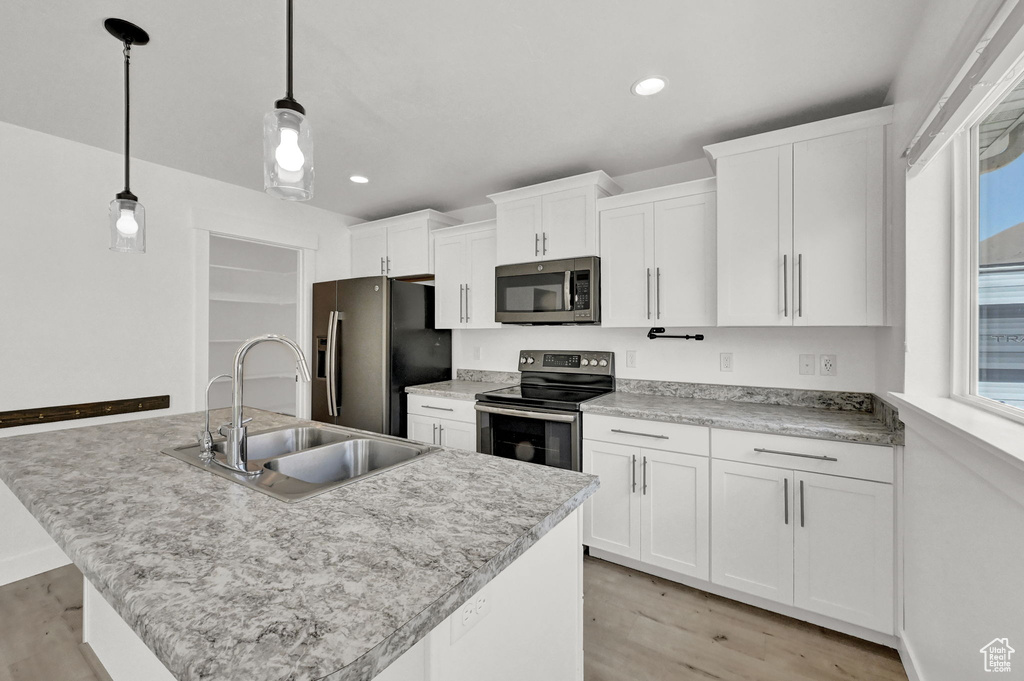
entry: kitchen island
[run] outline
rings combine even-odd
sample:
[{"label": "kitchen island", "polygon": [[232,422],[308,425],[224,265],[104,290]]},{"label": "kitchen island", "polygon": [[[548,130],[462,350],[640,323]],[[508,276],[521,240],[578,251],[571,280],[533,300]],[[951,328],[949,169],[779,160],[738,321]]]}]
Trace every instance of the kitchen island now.
[{"label": "kitchen island", "polygon": [[[480,661],[498,661],[514,674],[514,661],[568,671],[558,678],[582,678],[582,573],[577,507],[598,488],[595,477],[449,449],[304,501],[289,505],[163,455],[160,449],[193,441],[202,419],[199,413],[0,438],[0,477],[86,577],[88,583],[177,680],[302,680],[471,678]],[[252,431],[308,422],[250,409]],[[548,636],[549,650],[521,650],[538,634]],[[403,656],[421,640],[431,653],[411,652]],[[386,668],[396,660],[405,671],[401,676]],[[500,628],[525,624],[509,637]],[[551,612],[525,612],[531,602]]]}]

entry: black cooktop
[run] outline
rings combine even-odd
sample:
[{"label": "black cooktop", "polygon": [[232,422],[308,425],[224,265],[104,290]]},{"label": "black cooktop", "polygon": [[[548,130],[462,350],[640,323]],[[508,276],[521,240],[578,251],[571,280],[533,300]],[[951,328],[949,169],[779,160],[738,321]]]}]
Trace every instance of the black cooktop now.
[{"label": "black cooktop", "polygon": [[538,408],[571,411],[578,411],[582,403],[614,391],[614,376],[613,355],[609,353],[572,353],[545,351],[523,351],[520,355],[521,385],[476,394],[476,399],[483,402],[521,408]]}]

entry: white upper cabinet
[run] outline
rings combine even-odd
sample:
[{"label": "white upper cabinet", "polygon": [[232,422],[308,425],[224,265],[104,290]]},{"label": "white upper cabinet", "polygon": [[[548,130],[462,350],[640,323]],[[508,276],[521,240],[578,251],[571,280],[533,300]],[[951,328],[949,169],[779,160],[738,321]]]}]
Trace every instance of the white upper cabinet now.
[{"label": "white upper cabinet", "polygon": [[621,192],[621,188],[604,172],[597,171],[487,196],[497,205],[497,265],[598,255],[597,200]]},{"label": "white upper cabinet", "polygon": [[434,273],[431,242],[431,233],[433,229],[460,224],[460,220],[430,209],[351,227],[351,278],[385,275],[391,277],[404,277]]},{"label": "white upper cabinet", "polygon": [[704,147],[717,175],[718,204],[717,227],[717,320],[719,326],[867,326],[884,324],[884,126],[892,121],[892,107],[883,108]]},{"label": "white upper cabinet", "polygon": [[493,328],[501,326],[494,319],[494,298],[496,246],[495,220],[491,220],[440,230],[434,236],[435,292],[435,328]]},{"label": "white upper cabinet", "polygon": [[671,326],[713,326],[715,322],[715,234],[716,216],[715,179],[707,179],[603,199],[598,202],[602,267],[602,325],[617,327]]}]

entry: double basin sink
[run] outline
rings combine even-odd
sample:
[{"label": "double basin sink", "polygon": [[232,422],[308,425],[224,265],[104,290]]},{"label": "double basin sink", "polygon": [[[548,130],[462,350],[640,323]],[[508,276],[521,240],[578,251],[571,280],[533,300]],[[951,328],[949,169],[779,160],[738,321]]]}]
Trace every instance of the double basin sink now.
[{"label": "double basin sink", "polygon": [[[315,425],[277,428],[247,435],[248,470],[262,472],[257,476],[246,476],[200,458],[200,446],[195,445],[163,450],[164,453],[240,484],[287,502],[295,502],[365,478],[413,461],[418,457],[440,449],[433,446],[414,443],[403,439],[342,428]],[[226,458],[223,441],[214,441],[213,455],[222,461]]]}]

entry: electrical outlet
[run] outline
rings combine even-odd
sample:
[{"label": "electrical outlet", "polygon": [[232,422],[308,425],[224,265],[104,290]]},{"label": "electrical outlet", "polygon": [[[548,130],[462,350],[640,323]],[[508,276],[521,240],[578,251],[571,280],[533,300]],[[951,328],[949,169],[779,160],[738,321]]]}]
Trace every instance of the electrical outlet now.
[{"label": "electrical outlet", "polygon": [[720,371],[725,372],[733,372],[733,353],[720,353]]},{"label": "electrical outlet", "polygon": [[480,346],[474,346],[473,351],[473,360],[482,360],[482,350]]},{"label": "electrical outlet", "polygon": [[799,357],[799,375],[815,375],[815,356],[812,354],[801,354]]},{"label": "electrical outlet", "polygon": [[626,368],[636,368],[637,358],[637,350],[627,350],[626,355]]},{"label": "electrical outlet", "polygon": [[837,376],[837,360],[836,355],[820,355],[820,374],[823,376]]},{"label": "electrical outlet", "polygon": [[490,600],[486,597],[479,594],[465,603],[451,618],[451,643],[453,644],[468,631],[479,623],[490,611]]}]

